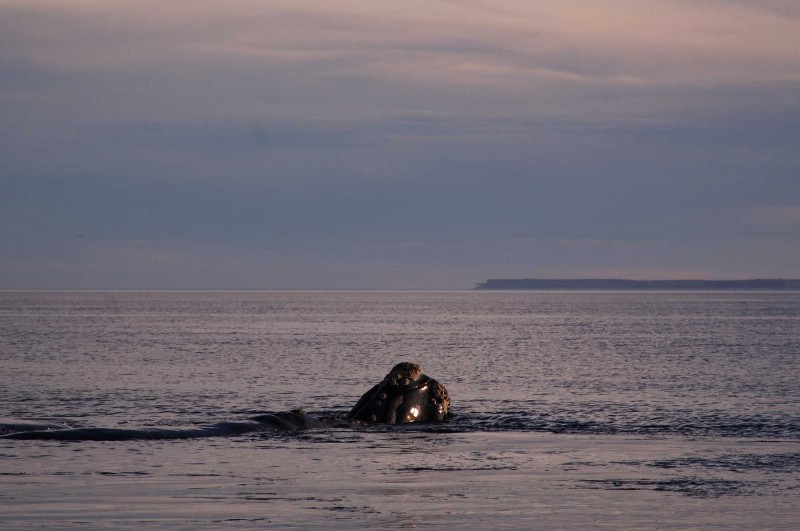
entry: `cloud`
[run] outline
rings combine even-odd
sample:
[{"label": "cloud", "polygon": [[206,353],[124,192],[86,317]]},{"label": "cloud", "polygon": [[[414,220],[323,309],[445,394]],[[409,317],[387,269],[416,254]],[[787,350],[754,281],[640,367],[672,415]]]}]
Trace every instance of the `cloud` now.
[{"label": "cloud", "polygon": [[793,230],[800,228],[800,205],[793,205],[789,206],[765,206],[753,208],[752,213],[753,218],[757,223],[769,226],[776,226],[789,228]]},{"label": "cloud", "polygon": [[[258,278],[261,263],[286,285],[364,286],[367,278],[382,286],[426,286],[510,273],[525,275],[525,267],[551,274],[612,271],[710,271],[741,261],[740,271],[789,271],[793,258],[778,258],[780,246],[798,245],[785,199],[799,195],[797,139],[800,135],[800,58],[796,52],[797,10],[788,2],[606,0],[543,2],[501,1],[402,2],[236,1],[115,2],[75,0],[0,0],[0,211],[0,259],[15,265],[19,282],[40,263],[53,266],[37,276],[78,280],[76,264],[96,264],[96,278],[136,278],[149,285],[167,285],[159,270],[178,283],[182,267],[208,282],[240,264],[241,278]],[[110,251],[68,262],[58,259],[77,233],[119,251],[120,260]],[[217,265],[199,272],[199,262]]]}]

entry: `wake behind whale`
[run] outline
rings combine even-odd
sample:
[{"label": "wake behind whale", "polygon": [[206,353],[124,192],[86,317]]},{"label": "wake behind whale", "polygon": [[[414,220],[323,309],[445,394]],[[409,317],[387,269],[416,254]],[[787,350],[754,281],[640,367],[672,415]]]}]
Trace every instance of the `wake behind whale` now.
[{"label": "wake behind whale", "polygon": [[174,428],[113,428],[91,427],[72,428],[63,425],[51,424],[47,427],[42,426],[31,429],[27,426],[37,426],[33,422],[29,425],[11,419],[7,422],[0,421],[0,430],[8,432],[0,437],[4,439],[31,440],[100,441],[155,440],[172,440],[241,435],[248,433],[270,430],[284,432],[292,432],[305,429],[353,426],[348,421],[332,418],[316,418],[298,410],[260,415],[244,421],[225,421],[205,426]]}]

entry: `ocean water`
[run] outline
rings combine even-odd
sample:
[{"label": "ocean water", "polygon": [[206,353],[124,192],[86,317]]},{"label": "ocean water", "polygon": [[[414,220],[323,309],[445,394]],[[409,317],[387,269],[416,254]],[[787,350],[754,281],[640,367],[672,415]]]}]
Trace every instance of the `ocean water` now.
[{"label": "ocean water", "polygon": [[[74,428],[103,428],[125,436],[112,441],[0,439],[0,528],[293,529],[416,528],[445,529],[800,529],[800,292],[0,292],[0,433],[19,432],[51,424]],[[301,408],[313,415],[343,414],[399,361],[415,361],[450,390],[452,418],[444,424],[325,428],[283,432],[266,425],[253,427],[249,417]]]}]

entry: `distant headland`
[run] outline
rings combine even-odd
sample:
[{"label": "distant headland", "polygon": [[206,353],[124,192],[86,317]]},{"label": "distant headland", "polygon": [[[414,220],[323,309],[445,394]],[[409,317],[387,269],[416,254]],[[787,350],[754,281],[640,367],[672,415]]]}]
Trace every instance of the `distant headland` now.
[{"label": "distant headland", "polygon": [[759,279],[737,280],[637,280],[615,279],[490,279],[476,285],[475,290],[768,290],[800,290],[800,279]]}]

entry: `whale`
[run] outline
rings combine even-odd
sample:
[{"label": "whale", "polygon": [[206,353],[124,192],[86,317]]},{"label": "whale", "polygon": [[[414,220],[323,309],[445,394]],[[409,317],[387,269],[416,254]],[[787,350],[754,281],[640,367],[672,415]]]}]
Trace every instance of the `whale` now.
[{"label": "whale", "polygon": [[347,419],[369,423],[403,424],[419,422],[424,423],[444,421],[449,413],[450,401],[449,395],[445,387],[437,381],[422,373],[420,364],[404,362],[395,365],[382,381],[374,386],[362,396],[348,414]]},{"label": "whale", "polygon": [[115,428],[87,427],[71,428],[62,424],[16,420],[0,421],[0,439],[86,441],[107,441],[181,439],[236,435],[260,431],[266,428],[281,432],[293,432],[312,429],[335,428],[348,428],[378,424],[390,424],[433,423],[445,421],[450,415],[450,399],[446,388],[436,380],[424,374],[419,363],[403,362],[396,364],[385,377],[362,395],[346,415],[314,416],[301,409],[258,415],[242,421],[227,421],[205,426],[178,428]]}]

